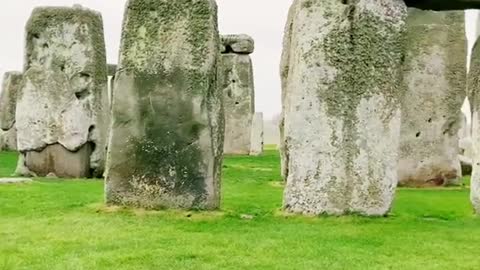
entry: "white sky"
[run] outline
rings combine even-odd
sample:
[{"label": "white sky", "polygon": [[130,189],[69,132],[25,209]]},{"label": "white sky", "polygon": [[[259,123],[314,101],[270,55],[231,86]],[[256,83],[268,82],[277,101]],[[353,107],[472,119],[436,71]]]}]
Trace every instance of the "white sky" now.
[{"label": "white sky", "polygon": [[[251,35],[256,41],[256,50],[253,55],[256,90],[256,110],[264,112],[266,118],[270,118],[279,113],[281,109],[279,66],[282,47],[283,31],[289,6],[293,0],[217,0],[219,8],[219,25],[221,34],[243,33]],[[120,42],[122,19],[126,0],[14,0],[3,0],[0,9],[0,31],[2,38],[0,42],[0,77],[6,71],[22,69],[23,62],[24,34],[24,26],[33,8],[37,6],[71,6],[76,3],[101,12],[104,20],[108,62],[117,64],[119,42]],[[475,35],[475,28],[477,12],[473,11],[467,11],[467,34],[472,40]]]}]

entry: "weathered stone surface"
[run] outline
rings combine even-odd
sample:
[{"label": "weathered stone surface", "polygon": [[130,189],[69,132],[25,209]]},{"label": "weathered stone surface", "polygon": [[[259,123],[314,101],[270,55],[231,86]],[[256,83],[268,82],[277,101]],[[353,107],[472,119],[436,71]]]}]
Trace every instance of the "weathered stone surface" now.
[{"label": "weathered stone surface", "polygon": [[2,90],[0,94],[0,151],[12,151],[17,150],[17,138],[16,140],[17,133],[15,125],[15,116],[17,100],[17,96],[22,78],[22,74],[19,72],[6,72],[4,76],[2,84]]},{"label": "weathered stone surface", "polygon": [[251,134],[251,144],[250,155],[254,156],[258,156],[262,154],[263,154],[264,146],[264,124],[263,113],[259,112],[254,114],[252,123]]},{"label": "weathered stone surface", "polygon": [[405,2],[409,7],[413,7],[428,10],[453,10],[476,9],[480,9],[480,0],[405,0]]},{"label": "weathered stone surface", "polygon": [[458,144],[459,140],[458,135],[461,125],[461,108],[466,96],[466,66],[467,44],[465,33],[464,11],[449,11],[445,12],[427,11],[411,8],[407,22],[406,55],[404,65],[404,80],[407,90],[402,103],[402,120],[400,158],[398,172],[399,184],[403,186],[414,186],[419,187],[458,184],[461,176],[461,170],[458,158],[459,151]]},{"label": "weathered stone surface", "polygon": [[390,209],[397,183],[396,173],[400,128],[401,66],[404,24],[407,11],[403,1],[391,0],[376,1],[362,0],[343,5],[340,1],[318,0],[296,0],[293,5],[288,25],[282,64],[283,86],[284,130],[283,143],[284,159],[288,170],[284,202],[285,209],[290,212],[308,214],[338,214],[357,213],[365,215],[385,215]]},{"label": "weathered stone surface", "polygon": [[246,54],[250,54],[254,52],[254,42],[253,38],[249,36],[244,34],[239,34],[241,35],[222,35],[221,38],[221,53],[231,53]]},{"label": "weathered stone surface", "polygon": [[218,208],[220,204],[221,169],[223,158],[224,119],[221,92],[216,82],[220,42],[217,26],[217,6],[213,0],[160,0],[156,1],[144,0],[130,0],[127,4],[126,17],[124,23],[119,66],[115,81],[115,94],[113,98],[113,127],[109,143],[108,151],[106,185],[106,201],[110,204],[129,205],[150,208],[180,208],[213,209]]},{"label": "weathered stone surface", "polygon": [[0,178],[0,185],[5,184],[14,184],[29,183],[33,181],[32,179],[28,178]]},{"label": "weathered stone surface", "polygon": [[[253,68],[251,59],[248,54],[241,54],[228,50],[221,53],[221,63],[219,79],[219,84],[220,88],[223,92],[225,108],[225,136],[224,153],[229,154],[240,154],[249,155],[251,147],[251,137],[252,121],[255,110]],[[222,45],[227,47],[231,40],[241,41],[250,39],[243,35],[239,36],[231,35],[223,36],[222,40],[226,42]]]},{"label": "weathered stone surface", "polygon": [[54,174],[58,177],[63,178],[86,178],[90,176],[90,157],[92,150],[91,144],[84,144],[81,148],[74,152],[70,151],[60,144],[56,144],[48,146],[39,152],[35,151],[30,151],[26,153],[26,166],[29,170],[34,172],[38,176],[44,177],[50,174]]},{"label": "weathered stone surface", "polygon": [[[35,167],[39,175],[46,169],[62,168],[62,172],[51,171],[58,175],[88,175],[101,176],[104,171],[108,107],[107,103],[107,69],[102,17],[99,13],[77,6],[72,8],[62,7],[43,7],[34,9],[26,28],[26,59],[24,76],[17,103],[16,114],[19,151],[25,155],[26,164],[55,164],[48,168]],[[83,164],[64,164],[62,160],[66,154],[61,151],[48,151],[46,147],[61,144],[66,150],[79,155],[89,155],[75,158],[71,161],[81,161]],[[37,156],[29,152],[48,152],[49,154]],[[92,151],[77,151],[88,146],[92,147]],[[81,174],[76,171],[79,167],[86,168]],[[88,166],[84,166],[83,161],[89,159]],[[41,162],[38,158],[49,158]],[[29,160],[34,155],[36,160]],[[68,172],[69,165],[72,171]]]},{"label": "weathered stone surface", "polygon": [[477,214],[480,215],[480,43],[479,39],[475,44],[472,52],[471,59],[470,68],[468,76],[468,93],[472,111],[472,127],[473,165],[473,169],[471,181],[471,201]]},{"label": "weathered stone surface", "polygon": [[17,132],[15,127],[14,127],[7,131],[4,131],[0,129],[0,151],[13,151],[17,150]]}]

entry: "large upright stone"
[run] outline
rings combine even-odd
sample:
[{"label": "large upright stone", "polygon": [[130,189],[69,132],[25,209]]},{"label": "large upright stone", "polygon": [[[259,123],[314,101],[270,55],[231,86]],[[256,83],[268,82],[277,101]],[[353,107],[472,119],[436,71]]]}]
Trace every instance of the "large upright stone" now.
[{"label": "large upright stone", "polygon": [[252,123],[251,134],[251,144],[250,155],[253,156],[258,156],[262,154],[263,154],[264,148],[264,124],[263,113],[255,113],[253,117]]},{"label": "large upright stone", "polygon": [[60,177],[78,177],[103,176],[105,158],[108,104],[107,97],[107,69],[102,17],[99,13],[77,6],[71,7],[41,7],[34,10],[26,27],[26,57],[24,77],[18,99],[16,111],[19,150],[23,156],[20,160],[19,171],[30,171],[35,174],[42,176],[52,173]]},{"label": "large upright stone", "polygon": [[480,38],[475,44],[471,57],[470,69],[468,76],[468,81],[469,97],[472,108],[472,143],[473,149],[472,153],[473,165],[473,169],[471,181],[471,200],[477,214],[480,215]]},{"label": "large upright stone", "polygon": [[221,171],[223,155],[224,120],[222,102],[222,94],[217,85],[217,66],[220,45],[217,24],[217,6],[213,0],[129,0],[126,7],[119,65],[116,75],[113,100],[113,127],[108,150],[106,185],[106,200],[108,204],[127,205],[151,208],[179,208],[212,209],[218,208],[220,204]]},{"label": "large upright stone", "polygon": [[254,48],[254,43],[252,38],[246,35],[226,35],[222,37],[220,77],[220,89],[223,91],[225,108],[225,134],[224,153],[229,154],[249,154],[251,147],[251,139],[252,121],[255,110],[254,89],[254,82],[252,62],[249,54],[253,52]]},{"label": "large upright stone", "polygon": [[0,151],[4,150],[11,151],[17,150],[17,131],[15,125],[15,116],[17,100],[17,96],[22,78],[22,74],[19,72],[8,72],[4,74],[1,93],[0,94]]},{"label": "large upright stone", "polygon": [[282,65],[284,122],[283,150],[284,160],[288,169],[284,202],[285,209],[290,212],[306,214],[338,214],[357,213],[365,215],[385,215],[390,209],[397,183],[396,169],[397,165],[401,113],[399,103],[401,95],[401,77],[402,41],[407,11],[403,1],[395,0],[372,1],[368,0],[351,1],[345,5],[341,1],[319,0],[296,0],[291,9],[287,27]]},{"label": "large upright stone", "polygon": [[404,82],[407,89],[405,96],[402,102],[402,119],[400,157],[398,173],[399,177],[399,184],[403,186],[436,186],[457,184],[461,176],[461,168],[459,158],[458,135],[462,121],[462,115],[461,108],[466,96],[466,66],[467,44],[465,33],[464,11],[425,11],[411,8],[407,22],[406,55],[404,65]]}]

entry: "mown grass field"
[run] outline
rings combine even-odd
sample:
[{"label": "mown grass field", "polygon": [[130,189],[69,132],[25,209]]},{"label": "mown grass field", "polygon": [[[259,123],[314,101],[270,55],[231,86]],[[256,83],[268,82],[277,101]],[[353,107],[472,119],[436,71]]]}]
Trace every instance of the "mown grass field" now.
[{"label": "mown grass field", "polygon": [[[51,270],[100,269],[336,269],[480,269],[480,219],[474,218],[469,201],[469,192],[467,188],[429,190],[399,189],[392,215],[386,218],[342,217],[303,217],[283,215],[281,211],[282,189],[279,172],[279,155],[272,149],[261,157],[227,157],[225,162],[222,211],[205,213],[170,211],[159,212],[139,210],[108,208],[103,205],[103,183],[99,181],[65,181],[38,179],[30,184],[0,186],[0,269]],[[0,176],[8,176],[15,169],[16,155],[12,153],[0,153]],[[242,219],[242,215],[253,215],[253,219]]]}]

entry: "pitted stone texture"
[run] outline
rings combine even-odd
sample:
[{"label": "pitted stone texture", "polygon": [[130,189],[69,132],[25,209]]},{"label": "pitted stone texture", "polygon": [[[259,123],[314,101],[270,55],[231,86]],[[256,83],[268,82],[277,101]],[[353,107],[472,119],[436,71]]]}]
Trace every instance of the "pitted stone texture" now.
[{"label": "pitted stone texture", "polygon": [[464,12],[460,11],[439,12],[410,9],[407,21],[406,55],[404,65],[404,82],[407,88],[405,96],[402,102],[402,120],[400,158],[398,172],[400,185],[419,187],[458,184],[461,177],[461,169],[459,160],[458,135],[461,125],[462,114],[461,109],[466,96],[466,66],[467,44],[465,33]]},{"label": "pitted stone texture", "polygon": [[291,19],[288,25],[282,68],[283,81],[284,148],[288,170],[284,202],[285,209],[290,212],[314,215],[321,214],[331,214],[338,215],[352,213],[375,216],[388,214],[391,206],[397,183],[397,165],[401,115],[400,110],[402,42],[407,11],[403,1],[393,0],[372,1],[362,0],[346,5],[340,1],[320,0],[296,0],[292,6]]},{"label": "pitted stone texture", "polygon": [[229,52],[221,54],[221,63],[219,79],[220,88],[223,92],[223,97],[225,106],[225,136],[224,153],[229,154],[240,154],[249,155],[251,147],[251,139],[252,121],[255,110],[253,68],[251,59],[249,55]]},{"label": "pitted stone texture", "polygon": [[[28,152],[35,151],[43,151],[50,145],[60,144],[68,150],[79,155],[85,155],[88,151],[76,152],[89,144],[93,145],[94,151],[88,155],[89,167],[83,175],[90,174],[91,170],[95,176],[101,176],[104,169],[106,140],[108,104],[107,93],[107,69],[103,31],[103,22],[100,14],[90,10],[77,6],[72,8],[62,7],[48,7],[36,8],[33,12],[27,25],[26,60],[24,77],[18,99],[16,112],[19,150],[27,156],[26,164],[37,163],[29,160]],[[62,163],[62,156],[48,155],[55,162]],[[77,164],[72,164],[72,175],[76,175]],[[84,157],[77,159],[84,161]]]},{"label": "pitted stone texture", "polygon": [[221,53],[233,53],[246,54],[250,54],[254,52],[254,42],[253,38],[249,36],[244,34],[239,34],[241,35],[222,35],[221,38]]},{"label": "pitted stone texture", "polygon": [[127,4],[126,17],[124,22],[119,67],[115,78],[112,128],[108,151],[106,186],[106,199],[108,204],[127,205],[158,209],[163,208],[216,209],[220,204],[220,189],[223,152],[224,121],[221,92],[216,82],[220,41],[217,25],[217,6],[213,0],[157,0],[130,0]]},{"label": "pitted stone texture", "polygon": [[263,113],[255,113],[253,117],[251,133],[251,144],[250,155],[254,156],[258,156],[262,154],[263,154],[264,148],[264,124]]}]

